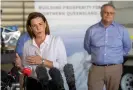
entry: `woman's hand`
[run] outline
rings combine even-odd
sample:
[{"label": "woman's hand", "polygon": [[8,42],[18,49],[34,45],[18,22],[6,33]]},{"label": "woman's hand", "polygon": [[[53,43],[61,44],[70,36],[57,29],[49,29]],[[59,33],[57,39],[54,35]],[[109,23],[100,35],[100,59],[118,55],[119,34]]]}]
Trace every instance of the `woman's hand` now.
[{"label": "woman's hand", "polygon": [[33,65],[37,65],[42,64],[42,60],[41,56],[37,55],[39,56],[30,56],[26,57],[28,63]]},{"label": "woman's hand", "polygon": [[[27,61],[29,64],[36,65],[42,64],[42,60],[41,56],[28,56],[27,59]],[[43,65],[49,68],[52,68],[53,66],[53,62],[45,59]]]}]

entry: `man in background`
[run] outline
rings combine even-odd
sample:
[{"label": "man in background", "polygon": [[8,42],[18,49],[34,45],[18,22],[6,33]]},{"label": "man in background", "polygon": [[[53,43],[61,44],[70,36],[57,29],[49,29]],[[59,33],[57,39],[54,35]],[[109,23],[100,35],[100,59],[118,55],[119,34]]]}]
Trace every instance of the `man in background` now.
[{"label": "man in background", "polygon": [[101,8],[101,17],[102,17],[101,21],[90,27],[86,32],[86,34],[84,40],[84,47],[88,54],[91,54],[92,58],[92,66],[90,69],[88,79],[88,90],[103,90],[104,83],[106,86],[106,90],[118,90],[122,73],[122,69],[123,57],[125,55],[127,55],[130,50],[131,46],[131,43],[130,38],[128,32],[125,28],[125,27],[113,21],[115,14],[115,8],[113,5],[109,4],[104,4]]}]

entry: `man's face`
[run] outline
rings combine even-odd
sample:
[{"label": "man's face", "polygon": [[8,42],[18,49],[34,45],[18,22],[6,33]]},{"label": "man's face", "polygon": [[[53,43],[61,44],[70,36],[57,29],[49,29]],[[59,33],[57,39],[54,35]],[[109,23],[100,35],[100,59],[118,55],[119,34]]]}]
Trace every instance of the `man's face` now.
[{"label": "man's face", "polygon": [[115,9],[113,7],[109,6],[106,6],[102,9],[101,14],[102,20],[107,23],[112,23],[112,22],[114,18],[115,13]]}]

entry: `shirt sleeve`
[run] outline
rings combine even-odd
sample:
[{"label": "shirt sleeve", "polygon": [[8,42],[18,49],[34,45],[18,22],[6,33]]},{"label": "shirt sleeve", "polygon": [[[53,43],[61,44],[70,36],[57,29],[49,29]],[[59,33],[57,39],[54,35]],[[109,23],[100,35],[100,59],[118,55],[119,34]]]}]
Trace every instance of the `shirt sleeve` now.
[{"label": "shirt sleeve", "polygon": [[90,28],[86,31],[84,39],[84,49],[90,54],[91,54],[91,50],[90,45],[91,41],[90,32]]},{"label": "shirt sleeve", "polygon": [[131,40],[128,32],[124,27],[123,40],[123,44],[124,56],[126,56],[130,50],[131,48]]},{"label": "shirt sleeve", "polygon": [[57,50],[56,48],[57,52],[57,57],[56,61],[53,62],[53,67],[55,67],[61,70],[63,70],[64,65],[67,63],[67,59],[66,50],[63,42],[60,37],[57,37],[56,44],[56,46]]},{"label": "shirt sleeve", "polygon": [[23,38],[23,36],[21,35],[18,40],[17,42],[16,49],[16,54],[17,52],[19,56],[22,56],[24,43]]},{"label": "shirt sleeve", "polygon": [[16,49],[16,54],[17,52],[19,56],[23,56],[23,50],[24,44],[28,39],[29,41],[30,37],[27,32],[23,34],[19,37],[19,38],[17,42]]}]

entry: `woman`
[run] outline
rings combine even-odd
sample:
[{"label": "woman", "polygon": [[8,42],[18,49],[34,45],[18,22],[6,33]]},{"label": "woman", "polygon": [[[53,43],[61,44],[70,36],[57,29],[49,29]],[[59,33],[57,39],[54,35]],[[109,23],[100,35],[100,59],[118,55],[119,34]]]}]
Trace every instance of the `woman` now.
[{"label": "woman", "polygon": [[50,32],[48,23],[45,17],[41,13],[37,12],[34,12],[29,14],[26,26],[28,34],[30,35],[31,39],[32,40],[28,40],[24,45],[23,52],[23,59],[21,60],[17,53],[16,56],[16,64],[22,71],[24,67],[30,66],[32,68],[32,72],[31,77],[36,78],[37,76],[35,70],[37,65],[43,64],[47,69],[48,70],[53,67],[57,68],[58,69],[62,72],[64,66],[67,62],[67,60],[66,51],[63,43],[60,37],[57,37],[50,35]]}]

